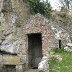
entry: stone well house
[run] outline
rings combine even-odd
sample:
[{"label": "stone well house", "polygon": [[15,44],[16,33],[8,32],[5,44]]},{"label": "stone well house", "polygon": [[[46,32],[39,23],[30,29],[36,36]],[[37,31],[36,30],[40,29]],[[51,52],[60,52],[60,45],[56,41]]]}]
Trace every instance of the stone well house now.
[{"label": "stone well house", "polygon": [[55,40],[53,32],[51,28],[51,25],[47,24],[50,22],[41,15],[39,14],[36,15],[30,18],[27,22],[23,27],[23,33],[25,36],[24,35],[25,41],[24,45],[25,43],[24,47],[25,46],[24,50],[28,52],[26,52],[27,59],[28,57],[28,62],[30,66],[31,68],[31,66],[34,67],[38,67],[38,65],[41,60],[43,56],[45,56],[49,57],[49,53],[52,47],[53,49],[55,46]]},{"label": "stone well house", "polygon": [[[30,15],[28,9],[26,5],[23,1],[24,0],[0,0],[1,1],[0,4],[1,2],[0,11],[0,24],[1,22],[0,27],[0,70],[4,72],[22,72],[30,68],[30,69],[33,68],[37,68],[42,58],[43,57],[45,56],[49,58],[49,54],[51,49],[57,47],[58,47],[58,41],[59,40],[55,39],[55,32],[57,31],[53,26],[52,22],[51,24],[51,21],[50,21],[40,14],[37,14],[33,16]],[[58,29],[58,32],[60,31]],[[69,39],[67,37],[65,38]],[[56,31],[54,31],[54,30],[56,30]],[[67,34],[65,35],[67,36]],[[59,27],[58,28],[59,29]]]}]

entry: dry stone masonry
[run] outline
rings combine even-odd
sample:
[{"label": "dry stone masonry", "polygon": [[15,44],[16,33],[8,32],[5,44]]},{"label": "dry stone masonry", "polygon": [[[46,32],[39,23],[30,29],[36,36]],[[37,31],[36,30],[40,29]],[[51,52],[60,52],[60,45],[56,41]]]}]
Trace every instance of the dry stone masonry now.
[{"label": "dry stone masonry", "polygon": [[[24,0],[0,0],[0,72],[24,72],[24,71],[29,69],[29,68],[33,69],[36,68],[38,69],[39,67],[40,71],[47,72],[49,72],[49,60],[50,56],[49,58],[50,50],[53,48],[58,48],[59,44],[59,39],[61,40],[64,47],[68,46],[68,50],[69,48],[71,49],[70,52],[72,50],[71,47],[72,45],[70,45],[71,43],[70,37],[66,30],[65,30],[58,26],[54,24],[56,22],[53,22],[45,18],[45,17],[38,13],[38,14],[31,16],[29,10],[28,5],[25,5],[27,4],[22,1]],[[43,61],[43,63],[41,68],[41,64]]]}]

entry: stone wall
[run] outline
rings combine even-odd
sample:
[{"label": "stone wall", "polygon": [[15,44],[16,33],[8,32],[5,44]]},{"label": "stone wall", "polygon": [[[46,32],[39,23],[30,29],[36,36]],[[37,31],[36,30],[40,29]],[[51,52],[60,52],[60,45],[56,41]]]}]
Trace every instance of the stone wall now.
[{"label": "stone wall", "polygon": [[[0,64],[5,65],[16,65],[16,70],[17,72],[22,71],[23,71],[23,67],[25,67],[25,70],[28,66],[28,35],[26,34],[37,33],[41,33],[42,35],[42,52],[43,56],[47,56],[49,59],[49,53],[52,48],[56,48],[57,47],[58,49],[58,39],[55,38],[55,34],[56,30],[58,33],[58,31],[62,30],[62,28],[59,30],[59,27],[55,28],[55,32],[53,26],[55,22],[52,22],[41,15],[42,14],[37,14],[33,16],[30,16],[30,14],[29,10],[27,6],[23,1],[24,0],[0,0],[0,50],[3,51],[4,51],[8,54],[0,54]],[[68,34],[64,33],[61,36],[65,38],[66,36],[63,36],[66,34],[67,35],[68,38]],[[12,54],[16,54],[15,56]],[[24,64],[24,66],[21,65]]]},{"label": "stone wall", "polygon": [[[52,48],[56,47],[55,41],[56,41],[54,37],[54,34],[51,28],[51,25],[50,25],[48,20],[41,15],[40,14],[36,14],[38,15],[33,16],[27,21],[26,25],[23,26],[23,37],[22,37],[24,41],[23,48],[24,52],[23,50],[23,54],[27,55],[26,56],[26,60],[28,64],[28,34],[32,34],[41,33],[42,35],[42,52],[43,56],[47,56],[49,59],[49,53]],[[24,35],[25,35],[25,36],[24,37]]]},{"label": "stone wall", "polygon": [[[27,18],[28,18],[30,14],[29,13],[27,5],[22,1],[24,0],[0,0],[0,50],[3,51],[5,51],[6,54],[1,54],[0,52],[0,66],[1,64],[4,65],[15,65],[25,63],[26,59],[26,55],[22,55],[22,50],[23,52],[22,47],[23,42],[22,38],[23,40],[22,35],[22,30],[21,26],[23,23],[24,25]],[[12,54],[17,54],[15,56]],[[0,68],[3,70],[1,66]],[[1,52],[3,53],[5,52]]]},{"label": "stone wall", "polygon": [[21,47],[22,39],[21,40],[22,30],[21,25],[23,25],[28,17],[29,17],[30,14],[29,13],[27,5],[22,1],[24,0],[0,0],[0,4],[1,2],[0,7],[0,12],[1,10],[0,15],[0,49],[5,51],[8,52],[15,53],[19,54],[19,50],[20,52],[19,48]]}]

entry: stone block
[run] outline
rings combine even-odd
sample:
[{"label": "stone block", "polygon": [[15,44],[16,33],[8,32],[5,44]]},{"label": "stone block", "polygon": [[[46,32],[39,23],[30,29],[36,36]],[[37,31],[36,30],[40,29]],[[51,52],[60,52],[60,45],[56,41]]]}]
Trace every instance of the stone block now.
[{"label": "stone block", "polygon": [[3,64],[14,65],[21,63],[20,62],[20,57],[16,56],[7,56],[9,55],[5,56],[7,55],[3,56]]},{"label": "stone block", "polygon": [[16,65],[16,72],[23,72],[23,65]]}]

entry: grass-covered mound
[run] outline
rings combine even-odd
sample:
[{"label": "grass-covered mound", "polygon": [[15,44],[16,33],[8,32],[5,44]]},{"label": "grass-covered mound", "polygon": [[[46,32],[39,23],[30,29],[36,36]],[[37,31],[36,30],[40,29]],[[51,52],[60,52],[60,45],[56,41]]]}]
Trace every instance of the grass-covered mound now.
[{"label": "grass-covered mound", "polygon": [[[62,49],[53,49],[52,52],[52,56],[50,62],[50,72],[72,72],[72,52],[67,52]],[[55,60],[57,59],[54,57],[56,55],[61,55],[63,59],[62,60],[62,61]]]}]

